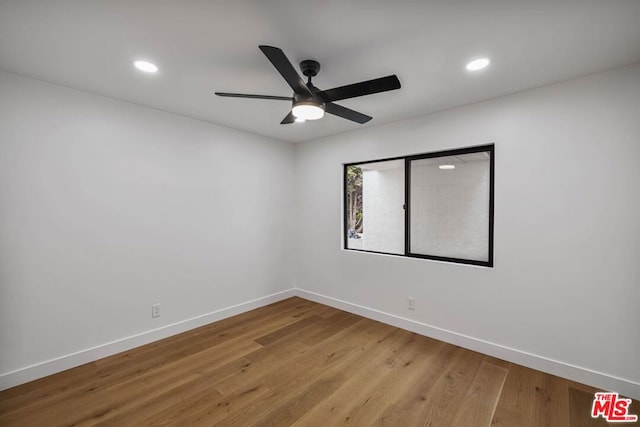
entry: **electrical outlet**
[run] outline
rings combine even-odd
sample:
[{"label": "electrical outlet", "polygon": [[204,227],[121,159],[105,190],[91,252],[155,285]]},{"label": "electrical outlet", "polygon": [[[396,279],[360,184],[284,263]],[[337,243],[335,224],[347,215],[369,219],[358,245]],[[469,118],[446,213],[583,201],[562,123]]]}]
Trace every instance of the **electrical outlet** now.
[{"label": "electrical outlet", "polygon": [[152,305],[152,317],[155,318],[160,316],[160,304],[158,303]]},{"label": "electrical outlet", "polygon": [[407,304],[407,308],[411,310],[414,310],[415,308],[415,298],[413,297],[408,297]]}]

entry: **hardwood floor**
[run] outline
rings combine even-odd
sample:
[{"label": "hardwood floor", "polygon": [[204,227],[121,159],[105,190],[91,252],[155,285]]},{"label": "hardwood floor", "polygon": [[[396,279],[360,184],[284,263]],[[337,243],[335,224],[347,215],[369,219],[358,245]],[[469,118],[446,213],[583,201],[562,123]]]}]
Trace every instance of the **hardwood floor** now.
[{"label": "hardwood floor", "polygon": [[[336,425],[375,426],[573,426],[608,425],[602,420],[589,417],[595,389],[415,334],[335,309],[298,298],[292,298],[277,303],[23,385],[0,392],[0,426],[64,426],[69,425],[142,426],[146,425],[215,426],[269,425],[274,426],[331,426]],[[640,405],[634,400],[630,413],[640,414]]]}]

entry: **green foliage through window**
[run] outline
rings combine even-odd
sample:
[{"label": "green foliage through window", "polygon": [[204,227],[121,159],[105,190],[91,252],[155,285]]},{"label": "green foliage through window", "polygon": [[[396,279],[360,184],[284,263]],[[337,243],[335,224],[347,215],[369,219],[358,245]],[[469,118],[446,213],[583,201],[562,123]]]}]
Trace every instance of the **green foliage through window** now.
[{"label": "green foliage through window", "polygon": [[363,194],[362,192],[363,176],[362,168],[357,166],[349,166],[347,169],[347,207],[348,229],[353,230],[357,233],[363,233]]}]

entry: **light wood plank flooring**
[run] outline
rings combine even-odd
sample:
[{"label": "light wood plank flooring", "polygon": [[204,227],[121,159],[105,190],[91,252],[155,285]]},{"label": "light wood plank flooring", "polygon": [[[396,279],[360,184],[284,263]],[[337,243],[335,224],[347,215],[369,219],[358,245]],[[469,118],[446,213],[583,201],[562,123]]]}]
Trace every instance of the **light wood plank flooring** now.
[{"label": "light wood plank flooring", "polygon": [[[182,426],[244,426],[253,425],[286,426],[419,426],[580,426],[607,425],[602,419],[592,420],[589,414],[595,389],[422,336],[299,298],[292,298],[23,385],[0,392],[0,426],[75,426],[94,425],[117,426],[173,425]],[[630,413],[640,414],[640,405],[634,401]]]}]

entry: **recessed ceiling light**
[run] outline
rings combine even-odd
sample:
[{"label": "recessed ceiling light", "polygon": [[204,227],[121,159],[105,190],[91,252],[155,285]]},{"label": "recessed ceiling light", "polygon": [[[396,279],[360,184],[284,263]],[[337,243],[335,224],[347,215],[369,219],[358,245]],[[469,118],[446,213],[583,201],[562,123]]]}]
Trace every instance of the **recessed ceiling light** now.
[{"label": "recessed ceiling light", "polygon": [[489,65],[490,61],[488,58],[480,58],[474,60],[470,62],[466,65],[466,69],[470,71],[475,71],[480,70],[485,68]]},{"label": "recessed ceiling light", "polygon": [[446,170],[450,170],[455,169],[455,165],[447,164],[442,164],[444,165],[439,165],[439,169]]},{"label": "recessed ceiling light", "polygon": [[137,60],[134,62],[134,66],[140,70],[149,73],[154,73],[158,71],[158,67],[154,64],[150,62],[141,60]]}]

